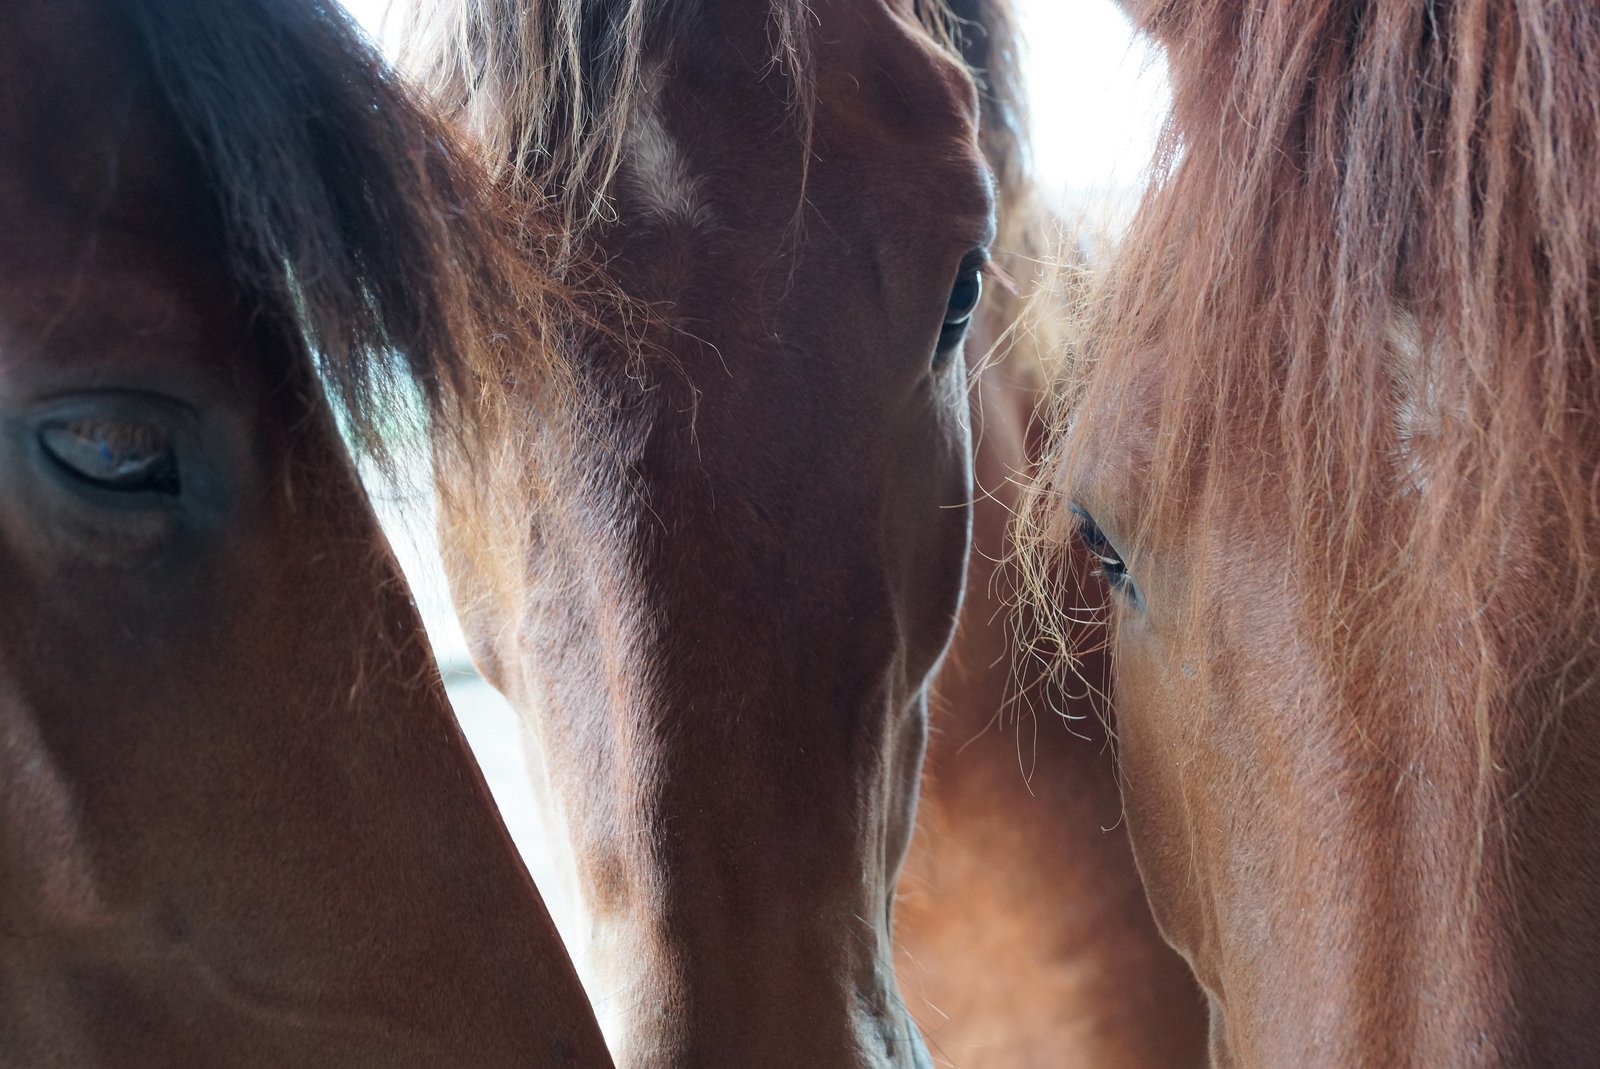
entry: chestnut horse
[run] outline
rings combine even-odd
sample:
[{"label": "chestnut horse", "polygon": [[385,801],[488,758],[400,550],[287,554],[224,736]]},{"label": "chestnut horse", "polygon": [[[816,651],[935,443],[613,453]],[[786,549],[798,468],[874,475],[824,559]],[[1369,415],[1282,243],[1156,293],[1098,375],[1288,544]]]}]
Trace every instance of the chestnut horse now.
[{"label": "chestnut horse", "polygon": [[585,402],[564,419],[499,412],[503,459],[486,480],[441,469],[442,541],[458,607],[480,668],[526,717],[547,797],[569,835],[586,926],[574,952],[621,1065],[927,1066],[928,1056],[896,989],[890,923],[896,876],[909,839],[925,739],[927,686],[953,630],[969,544],[971,487],[964,344],[993,234],[991,180],[977,141],[978,95],[963,64],[906,0],[698,0],[669,4],[642,0],[452,1],[418,13],[411,63],[448,111],[474,131],[536,217],[553,212],[569,229],[576,285],[615,289],[595,298],[634,318],[614,329],[577,331],[573,361]]},{"label": "chestnut horse", "polygon": [[0,552],[0,1063],[33,1066],[608,1066],[593,1014],[453,720],[414,609],[358,481],[310,354],[339,389],[351,427],[381,445],[386,391],[414,377],[439,399],[481,351],[480,300],[530,286],[500,261],[480,189],[338,15],[299,0],[15,0],[0,10]]},{"label": "chestnut horse", "polygon": [[[1098,697],[1109,687],[1102,622],[1089,620],[1071,640],[1080,657],[1071,678],[1052,677],[1027,639],[1037,628],[1015,612],[1024,584],[1011,542],[1013,520],[1041,440],[1040,414],[1065,304],[1079,293],[1083,257],[1071,255],[1058,276],[1052,264],[1065,224],[1043,209],[1030,181],[1016,34],[1005,0],[964,0],[950,5],[959,18],[957,40],[982,89],[981,143],[997,179],[998,234],[993,259],[1016,283],[987,288],[968,342],[976,491],[973,545],[959,627],[930,701],[930,735],[916,828],[900,884],[895,930],[901,986],[939,1064],[997,1069],[1145,1069],[1201,1065],[1205,1056],[1206,1009],[1187,967],[1157,932],[1131,854]],[[1087,580],[1086,554],[1067,563]]]},{"label": "chestnut horse", "polygon": [[1541,1066],[1593,1064],[1600,1039],[1600,689],[1600,94],[1600,7],[1552,0],[1368,0],[1189,0],[1140,4],[1140,21],[1169,51],[1174,104],[1162,164],[1087,320],[1085,349],[1071,365],[1041,520],[1059,548],[1073,527],[1112,587],[1119,760],[1136,854],[1162,931],[1189,960],[1212,1005],[1212,1061],[1219,1066]]}]

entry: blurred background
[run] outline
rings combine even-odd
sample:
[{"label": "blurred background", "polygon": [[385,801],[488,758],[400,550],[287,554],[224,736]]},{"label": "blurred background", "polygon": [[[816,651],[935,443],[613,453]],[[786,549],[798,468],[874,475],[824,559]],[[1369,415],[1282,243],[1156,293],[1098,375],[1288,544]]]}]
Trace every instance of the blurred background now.
[{"label": "blurred background", "polygon": [[[1025,70],[1030,92],[1035,172],[1041,188],[1069,218],[1085,217],[1090,225],[1114,229],[1137,190],[1157,137],[1168,91],[1161,57],[1138,40],[1113,0],[1013,0],[1025,50]],[[570,943],[576,918],[549,847],[556,841],[541,827],[528,783],[526,761],[517,719],[496,692],[475,674],[452,611],[435,543],[432,504],[427,492],[426,457],[417,457],[414,472],[395,485],[368,478],[378,511],[415,593],[460,720],[508,825],[563,935]],[[399,29],[384,18],[390,0],[344,0],[345,5],[379,44],[391,50]]]}]

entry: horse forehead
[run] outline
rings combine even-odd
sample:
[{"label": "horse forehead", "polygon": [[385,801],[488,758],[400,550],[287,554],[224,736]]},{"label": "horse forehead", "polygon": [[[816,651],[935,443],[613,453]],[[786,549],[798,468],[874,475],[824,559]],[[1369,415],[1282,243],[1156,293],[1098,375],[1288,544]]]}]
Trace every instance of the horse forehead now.
[{"label": "horse forehead", "polygon": [[23,366],[53,378],[112,366],[122,372],[167,368],[179,361],[209,368],[220,355],[219,346],[238,344],[219,329],[225,317],[214,314],[233,305],[222,286],[174,263],[169,251],[125,235],[103,231],[76,261],[37,244],[31,250],[0,235],[0,379]]},{"label": "horse forehead", "polygon": [[[1158,346],[1115,356],[1130,363],[1128,367],[1108,376],[1109,368],[1091,370],[1085,403],[1072,414],[1068,427],[1071,493],[1082,497],[1085,503],[1109,508],[1114,502],[1130,500],[1129,488],[1138,485],[1149,471],[1161,422],[1165,362]],[[1090,360],[1097,359],[1091,348]]]},{"label": "horse forehead", "polygon": [[[148,72],[135,68],[113,23],[79,3],[41,4],[30,0],[0,15],[0,140],[8,149],[0,158],[0,181],[13,201],[24,183],[78,214],[174,235],[194,234],[195,206],[205,201],[200,164]],[[27,218],[16,212],[6,222],[12,226]]]},{"label": "horse forehead", "polygon": [[252,346],[248,325],[224,264],[216,254],[198,255],[186,243],[167,240],[144,229],[132,230],[101,220],[79,218],[57,198],[13,197],[0,181],[0,404],[22,403],[57,393],[111,385],[177,393],[196,406],[234,405],[253,394],[258,375],[243,354]]},{"label": "horse forehead", "polygon": [[171,178],[163,180],[171,201],[166,203],[122,161],[150,144],[139,138],[78,155],[82,167],[68,181],[54,166],[68,159],[62,155],[44,168],[16,153],[0,154],[0,373],[22,355],[48,353],[48,363],[65,366],[114,357],[120,362],[169,359],[174,353],[201,350],[214,331],[216,313],[233,305],[216,243],[202,238],[192,197],[185,226],[173,212],[185,199]]},{"label": "horse forehead", "polygon": [[918,147],[951,149],[970,144],[976,151],[976,133],[980,109],[976,84],[959,58],[937,44],[915,18],[880,3],[851,5],[820,25],[816,55],[816,102],[819,132],[835,149],[883,150],[898,142]]},{"label": "horse forehead", "polygon": [[[777,72],[770,57],[752,68],[749,53],[707,28],[644,71],[640,98],[622,147],[621,186],[634,209],[686,242],[729,232],[729,216],[791,219],[794,207],[787,183],[799,177],[807,205],[839,230],[900,249],[928,250],[923,237],[964,249],[987,240],[992,227],[993,185],[977,136],[979,106],[976,86],[960,59],[939,45],[915,18],[878,0],[815,7],[802,71]],[[809,158],[789,149],[803,137]],[[800,81],[780,88],[777,83],[787,76]]]},{"label": "horse forehead", "polygon": [[196,159],[149,82],[134,75],[109,41],[93,41],[98,23],[25,3],[0,25],[18,31],[16,41],[0,47],[0,142],[11,150],[0,154],[0,375],[24,360],[67,374],[97,364],[162,366],[181,354],[203,354],[216,348],[218,323],[235,303],[222,266],[223,255]]}]

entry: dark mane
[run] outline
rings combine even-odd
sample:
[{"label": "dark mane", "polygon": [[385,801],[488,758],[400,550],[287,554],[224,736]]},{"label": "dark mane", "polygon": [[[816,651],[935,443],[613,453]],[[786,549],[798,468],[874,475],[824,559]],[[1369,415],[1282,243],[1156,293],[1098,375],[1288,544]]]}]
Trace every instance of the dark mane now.
[{"label": "dark mane", "polygon": [[339,7],[326,3],[281,3],[258,0],[111,0],[136,31],[133,38],[197,152],[217,197],[238,285],[265,311],[286,318],[302,335],[334,397],[345,408],[356,442],[381,454],[400,390],[415,382],[434,410],[493,377],[498,349],[513,343],[526,352],[538,331],[537,302],[555,293],[548,280],[530,275],[480,176],[444,126],[421,111]]}]

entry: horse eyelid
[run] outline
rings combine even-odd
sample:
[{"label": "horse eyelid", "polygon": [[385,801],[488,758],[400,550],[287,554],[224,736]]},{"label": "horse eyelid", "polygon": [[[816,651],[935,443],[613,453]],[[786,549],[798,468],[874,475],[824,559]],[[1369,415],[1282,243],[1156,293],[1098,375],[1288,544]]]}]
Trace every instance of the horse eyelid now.
[{"label": "horse eyelid", "polygon": [[133,427],[137,433],[125,435],[123,441],[113,442],[107,432],[115,424],[86,420],[51,420],[38,430],[39,443],[45,456],[65,475],[84,484],[115,493],[158,493],[168,496],[177,495],[180,486],[177,456],[170,434],[151,427]]},{"label": "horse eyelid", "polygon": [[1089,512],[1076,504],[1070,504],[1069,509],[1077,521],[1077,536],[1104,572],[1108,580],[1115,586],[1120,583],[1129,581],[1125,562]]}]

